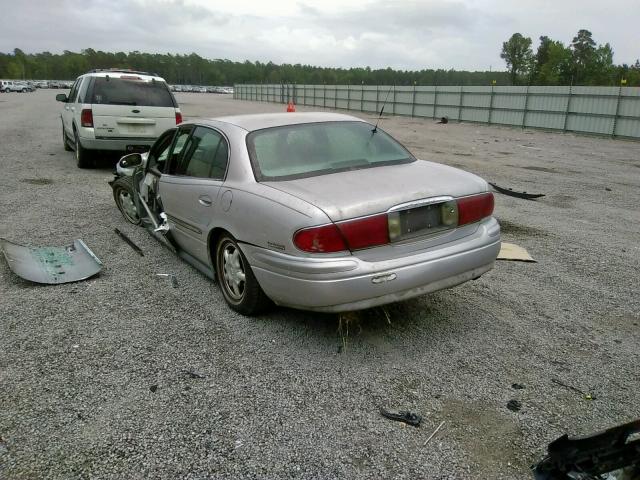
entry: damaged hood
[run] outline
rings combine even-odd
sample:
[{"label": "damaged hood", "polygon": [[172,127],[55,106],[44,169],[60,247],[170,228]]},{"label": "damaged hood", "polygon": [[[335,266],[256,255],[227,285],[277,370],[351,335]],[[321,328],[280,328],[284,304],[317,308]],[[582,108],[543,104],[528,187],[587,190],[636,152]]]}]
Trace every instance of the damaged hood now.
[{"label": "damaged hood", "polygon": [[419,160],[412,163],[363,169],[293,180],[263,182],[263,184],[301,199],[323,210],[333,222],[383,212],[396,205],[420,199],[441,196],[461,197],[488,191],[488,185],[483,179],[471,173],[441,164]]}]

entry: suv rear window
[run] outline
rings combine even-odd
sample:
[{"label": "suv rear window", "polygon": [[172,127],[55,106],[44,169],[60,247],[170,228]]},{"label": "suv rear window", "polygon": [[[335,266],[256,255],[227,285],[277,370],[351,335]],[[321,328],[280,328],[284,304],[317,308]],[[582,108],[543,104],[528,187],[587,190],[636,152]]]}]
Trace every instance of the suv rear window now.
[{"label": "suv rear window", "polygon": [[116,105],[146,106],[165,107],[175,107],[174,100],[165,82],[157,81],[149,81],[134,79],[129,79],[98,77],[94,79],[93,92],[91,98],[91,104]]}]

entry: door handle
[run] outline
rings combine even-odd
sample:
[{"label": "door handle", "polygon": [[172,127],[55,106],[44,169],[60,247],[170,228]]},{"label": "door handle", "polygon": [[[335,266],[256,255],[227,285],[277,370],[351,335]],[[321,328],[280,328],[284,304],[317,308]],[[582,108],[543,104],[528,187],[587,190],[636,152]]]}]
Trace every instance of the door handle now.
[{"label": "door handle", "polygon": [[199,203],[204,206],[208,206],[207,207],[212,205],[212,201],[210,197],[206,195],[201,195],[198,200]]}]

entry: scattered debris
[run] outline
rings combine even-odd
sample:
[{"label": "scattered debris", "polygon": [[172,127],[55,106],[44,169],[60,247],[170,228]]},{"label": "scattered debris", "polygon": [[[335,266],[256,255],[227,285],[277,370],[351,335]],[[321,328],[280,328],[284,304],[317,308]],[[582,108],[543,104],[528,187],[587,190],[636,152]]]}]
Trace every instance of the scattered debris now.
[{"label": "scattered debris", "polygon": [[427,439],[424,443],[423,446],[426,446],[431,439],[435,436],[442,427],[444,425],[445,421],[442,421],[439,425],[432,433]]},{"label": "scattered debris", "polygon": [[521,410],[522,406],[521,402],[520,401],[511,399],[507,404],[507,408],[513,412],[517,412]]},{"label": "scattered debris", "polygon": [[[608,478],[626,479],[630,480],[640,478],[640,465],[638,465],[638,453],[640,449],[640,419],[588,436],[570,437],[566,434],[556,439],[548,445],[546,458],[532,466],[535,480],[549,480],[569,478],[581,479]],[[616,471],[615,475],[604,475]]]},{"label": "scattered debris", "polygon": [[0,245],[11,270],[20,277],[36,283],[51,284],[69,283],[87,279],[97,274],[102,268],[103,264],[82,240],[78,239],[71,245],[60,247],[30,247],[14,243],[5,239],[0,239]]},{"label": "scattered debris", "polygon": [[435,124],[448,124],[449,120],[447,116],[443,116],[445,117],[441,117],[440,120]]},{"label": "scattered debris", "polygon": [[519,145],[520,147],[534,150],[538,150],[538,151],[542,150],[542,148],[536,147],[529,145]]},{"label": "scattered debris", "polygon": [[117,235],[121,237],[133,250],[141,256],[145,256],[142,250],[125,234],[118,229],[116,228],[115,227],[114,231]]},{"label": "scattered debris", "polygon": [[202,379],[206,378],[205,376],[196,372],[191,370],[184,369],[180,371],[187,375],[191,378],[196,379]]},{"label": "scattered debris", "polygon": [[157,391],[158,387],[158,385],[156,384],[149,386],[149,390],[153,393],[155,393]]},{"label": "scattered debris", "polygon": [[512,384],[512,388],[518,390],[525,389],[525,386],[521,384],[517,383],[513,383],[515,384]]},{"label": "scattered debris", "polygon": [[531,200],[545,196],[545,194],[530,194],[526,192],[520,192],[514,191],[509,188],[504,188],[497,185],[495,183],[489,182],[489,186],[490,185],[498,192],[506,195],[524,199]]},{"label": "scattered debris", "polygon": [[579,389],[573,386],[564,383],[557,379],[551,379],[552,382],[567,389],[571,390],[582,395],[585,400],[594,400],[597,398],[589,393],[586,393]]},{"label": "scattered debris", "polygon": [[524,248],[517,245],[505,242],[502,242],[500,251],[497,257],[498,260],[504,260],[517,261],[537,263],[531,256]]},{"label": "scattered debris", "polygon": [[605,187],[605,191],[611,192],[613,190],[611,188],[607,187]]},{"label": "scattered debris", "polygon": [[421,424],[422,418],[420,415],[406,411],[393,412],[385,410],[384,408],[380,408],[381,415],[388,419],[403,422],[412,426],[417,427]]},{"label": "scattered debris", "polygon": [[174,288],[178,288],[178,282],[176,277],[175,274],[168,274],[160,273],[155,275],[162,277],[170,278],[172,285]]},{"label": "scattered debris", "polygon": [[53,183],[54,183],[53,180],[46,178],[27,178],[25,179],[21,179],[20,182],[29,184],[34,185],[49,185]]}]

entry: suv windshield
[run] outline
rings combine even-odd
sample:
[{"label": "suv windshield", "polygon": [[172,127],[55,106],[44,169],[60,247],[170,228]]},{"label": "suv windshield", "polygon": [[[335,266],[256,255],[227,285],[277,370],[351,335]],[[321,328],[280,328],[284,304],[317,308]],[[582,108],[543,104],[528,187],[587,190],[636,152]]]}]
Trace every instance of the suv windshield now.
[{"label": "suv windshield", "polygon": [[130,79],[99,77],[94,79],[93,91],[91,104],[146,106],[165,107],[175,107],[174,102],[167,86],[163,81],[148,81],[136,79]]},{"label": "suv windshield", "polygon": [[286,180],[334,173],[342,171],[411,162],[416,159],[399,143],[379,129],[375,132],[369,123],[355,122],[326,122],[283,126],[254,131],[247,136],[247,145],[256,178],[260,180]]}]

